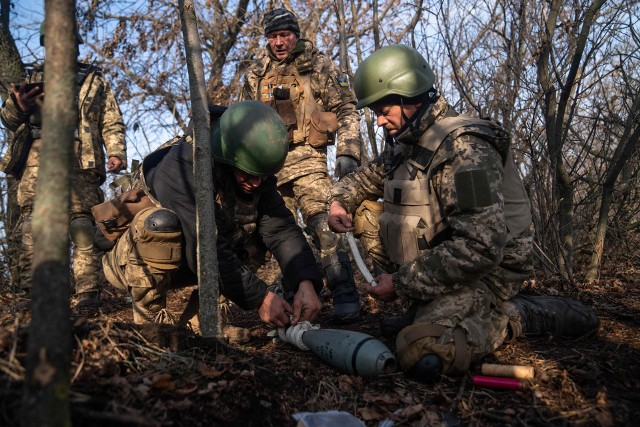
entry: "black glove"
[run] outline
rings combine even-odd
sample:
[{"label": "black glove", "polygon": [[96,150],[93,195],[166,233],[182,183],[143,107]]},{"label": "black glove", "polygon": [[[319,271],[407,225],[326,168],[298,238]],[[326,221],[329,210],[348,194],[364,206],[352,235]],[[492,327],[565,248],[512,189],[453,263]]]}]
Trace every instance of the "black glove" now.
[{"label": "black glove", "polygon": [[342,156],[336,156],[335,174],[339,179],[356,170],[358,166],[358,162],[353,158],[349,156],[344,155]]}]

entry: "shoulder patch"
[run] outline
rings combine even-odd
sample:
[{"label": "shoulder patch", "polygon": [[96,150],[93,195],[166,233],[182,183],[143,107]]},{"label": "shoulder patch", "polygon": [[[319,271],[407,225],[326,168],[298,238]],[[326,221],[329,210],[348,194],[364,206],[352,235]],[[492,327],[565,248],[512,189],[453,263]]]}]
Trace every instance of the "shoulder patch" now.
[{"label": "shoulder patch", "polygon": [[338,76],[338,78],[337,79],[340,86],[348,88],[349,86],[349,81],[347,76],[345,75],[341,75],[343,76]]}]

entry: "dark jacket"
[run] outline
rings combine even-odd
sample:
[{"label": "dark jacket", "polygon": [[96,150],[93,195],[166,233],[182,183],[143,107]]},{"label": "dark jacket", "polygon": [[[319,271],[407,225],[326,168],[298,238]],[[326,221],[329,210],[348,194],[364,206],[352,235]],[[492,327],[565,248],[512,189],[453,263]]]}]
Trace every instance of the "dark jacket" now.
[{"label": "dark jacket", "polygon": [[[240,260],[242,247],[237,244],[240,236],[248,233],[273,254],[278,262],[284,276],[285,291],[296,291],[300,281],[307,279],[312,281],[318,293],[322,286],[322,278],[311,250],[301,230],[276,188],[276,179],[272,175],[255,192],[248,196],[237,190],[231,170],[226,165],[215,163],[214,168],[216,172],[214,177],[216,221],[218,231],[217,250],[221,293],[245,310],[259,308],[267,292],[267,285]],[[157,164],[148,168],[145,163],[145,180],[151,194],[165,207],[176,213],[180,220],[184,237],[183,260],[179,275],[195,275],[197,271],[196,244],[196,219],[195,190],[193,174],[193,146],[186,142],[182,142],[170,148]],[[239,216],[239,207],[245,210]]]}]

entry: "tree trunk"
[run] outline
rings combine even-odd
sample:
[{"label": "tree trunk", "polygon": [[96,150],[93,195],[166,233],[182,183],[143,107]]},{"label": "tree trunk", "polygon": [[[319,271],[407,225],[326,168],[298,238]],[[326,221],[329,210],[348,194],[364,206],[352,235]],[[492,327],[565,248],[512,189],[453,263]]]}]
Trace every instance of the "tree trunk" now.
[{"label": "tree trunk", "polygon": [[75,0],[47,0],[45,4],[46,17],[47,51],[45,70],[47,77],[47,92],[43,108],[43,139],[38,184],[33,216],[33,231],[35,240],[32,297],[32,318],[28,339],[26,367],[25,390],[22,409],[22,426],[70,426],[69,391],[70,385],[71,324],[70,319],[69,244],[70,171],[72,167],[74,134],[76,129],[78,113],[76,99],[77,50],[75,24]]},{"label": "tree trunk", "polygon": [[[11,91],[10,82],[21,82],[24,71],[24,65],[14,39],[9,30],[11,0],[0,0],[0,64],[3,64],[0,80],[0,98],[3,103]],[[6,257],[11,278],[12,287],[16,289],[19,283],[18,264],[19,245],[21,238],[19,227],[20,208],[17,203],[16,193],[18,180],[7,175],[5,180],[7,198],[4,218],[0,218],[3,222],[6,235]],[[7,142],[12,140],[13,136],[11,132],[7,131]]]},{"label": "tree trunk", "polygon": [[198,255],[199,312],[202,335],[219,339],[222,334],[218,307],[219,293],[218,283],[219,275],[216,247],[217,237],[213,199],[214,190],[212,178],[213,166],[210,143],[210,118],[207,106],[202,53],[197,27],[195,8],[192,0],[179,0],[179,7],[184,38],[189,77],[194,129],[194,174],[196,185],[196,218]]}]

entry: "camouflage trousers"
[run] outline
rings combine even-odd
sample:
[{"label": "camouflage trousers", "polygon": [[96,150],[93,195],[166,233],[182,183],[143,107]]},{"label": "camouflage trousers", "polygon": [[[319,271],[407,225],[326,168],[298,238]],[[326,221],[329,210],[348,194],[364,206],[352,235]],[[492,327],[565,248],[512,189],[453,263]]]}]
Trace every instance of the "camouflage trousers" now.
[{"label": "camouflage trousers", "polygon": [[[91,207],[102,202],[104,198],[100,185],[100,178],[96,173],[85,171],[74,171],[71,180],[70,235],[73,248],[72,264],[76,293],[80,293],[98,291],[103,281],[101,262],[101,253],[93,244],[94,222],[91,213]],[[32,229],[32,223],[33,205],[35,198],[38,167],[28,164],[18,186],[17,197],[21,208],[20,231],[21,235],[19,263],[20,288],[31,288],[31,282],[33,263],[34,241]]]},{"label": "camouflage trousers", "polygon": [[318,172],[298,177],[277,187],[282,196],[288,209],[293,212],[296,219],[298,218],[297,213],[298,209],[301,211],[303,223],[307,223],[310,218],[318,214],[327,212],[327,201],[332,183],[332,181],[327,174]]},{"label": "camouflage trousers", "polygon": [[[456,374],[460,375],[467,371],[471,363],[478,361],[492,352],[502,344],[507,333],[508,316],[498,308],[502,300],[495,291],[508,287],[519,288],[521,281],[508,284],[503,283],[509,273],[502,274],[499,267],[495,272],[471,283],[434,292],[430,300],[414,299],[408,302],[415,311],[413,324],[401,330],[396,339],[396,348],[400,366],[405,370],[409,369],[425,355],[434,354],[439,357],[443,365],[443,373],[452,375]],[[379,266],[389,273],[397,271],[398,266],[391,262],[386,255],[383,243],[380,238],[378,218],[382,211],[382,204],[368,201],[361,205],[354,216],[354,234],[359,238],[367,256],[371,257]]]},{"label": "camouflage trousers", "polygon": [[105,277],[110,284],[129,293],[132,298],[134,323],[141,323],[153,322],[156,314],[166,307],[166,294],[173,284],[173,278],[181,263],[181,243],[182,235],[181,231],[167,232],[154,232],[145,225],[145,220],[151,215],[164,208],[151,207],[141,210],[133,219],[127,231],[119,237],[114,247],[104,254],[102,262]]}]

